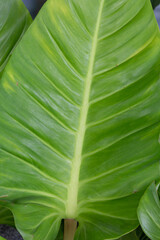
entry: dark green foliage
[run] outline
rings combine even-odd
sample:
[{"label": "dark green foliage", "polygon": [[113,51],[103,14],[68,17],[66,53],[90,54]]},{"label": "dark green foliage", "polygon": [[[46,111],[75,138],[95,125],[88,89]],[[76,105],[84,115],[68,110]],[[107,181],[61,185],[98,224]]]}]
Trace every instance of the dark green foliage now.
[{"label": "dark green foliage", "polygon": [[136,231],[136,234],[139,240],[150,240],[145,234],[141,228],[142,227],[138,227]]},{"label": "dark green foliage", "polygon": [[160,4],[160,0],[151,0],[151,2],[154,9],[157,5],[159,5]]}]

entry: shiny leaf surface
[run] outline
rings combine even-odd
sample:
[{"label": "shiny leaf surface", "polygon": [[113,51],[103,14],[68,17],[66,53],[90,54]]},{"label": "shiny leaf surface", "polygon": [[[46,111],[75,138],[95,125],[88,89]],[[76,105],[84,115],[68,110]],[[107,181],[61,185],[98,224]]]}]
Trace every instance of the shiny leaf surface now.
[{"label": "shiny leaf surface", "polygon": [[138,209],[138,217],[142,228],[146,235],[152,240],[160,240],[160,202],[156,187],[155,183],[152,183],[146,191],[140,201],[140,203]]},{"label": "shiny leaf surface", "polygon": [[19,41],[22,37],[29,26],[32,20],[30,15],[28,11],[21,0],[0,0],[0,78],[2,74],[2,73],[13,50]]},{"label": "shiny leaf surface", "polygon": [[[21,38],[24,34],[31,22],[31,18],[27,10],[23,4],[21,0],[11,0],[13,1],[7,0],[0,0],[0,80],[3,71],[12,52],[15,47]],[[13,217],[12,216],[11,212],[7,209],[0,207],[0,224],[14,225]]]},{"label": "shiny leaf surface", "polygon": [[160,97],[159,93],[160,85],[159,71],[160,59],[160,41],[159,30],[154,15],[151,4],[149,0],[130,0],[48,0],[38,16],[16,50],[8,65],[0,85],[0,158],[2,170],[0,176],[0,193],[8,196],[3,203],[13,211],[17,227],[25,240],[54,240],[58,233],[62,219],[69,218],[74,218],[80,223],[75,236],[75,240],[91,240],[116,239],[136,228],[138,224],[136,212],[139,200],[148,184],[159,176],[159,161],[160,155],[158,139],[160,128]]}]

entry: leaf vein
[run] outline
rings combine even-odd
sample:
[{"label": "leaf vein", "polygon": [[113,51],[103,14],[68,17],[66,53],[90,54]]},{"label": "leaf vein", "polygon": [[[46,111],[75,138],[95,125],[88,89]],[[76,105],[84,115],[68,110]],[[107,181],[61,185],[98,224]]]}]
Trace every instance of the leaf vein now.
[{"label": "leaf vein", "polygon": [[18,156],[18,155],[15,154],[8,151],[9,150],[3,149],[1,147],[0,151],[2,151],[16,158],[17,160],[21,161],[25,164],[33,169],[46,178],[57,183],[58,184],[64,187],[65,188],[67,188],[67,185],[62,182],[61,182],[55,178],[54,178],[43,172],[38,168],[27,161],[23,158]]},{"label": "leaf vein", "polygon": [[25,129],[37,138],[46,146],[50,149],[60,157],[64,159],[69,163],[72,161],[66,157],[66,156],[62,154],[58,151],[50,144],[43,140],[41,136],[40,136],[27,126],[26,126],[14,117],[8,113],[9,116],[16,122]]},{"label": "leaf vein", "polygon": [[75,135],[75,131],[66,125],[51,112],[38,100],[31,94],[30,94],[28,90],[26,90],[22,85],[20,86],[23,91],[31,98],[32,98],[32,100],[38,104],[38,107],[39,105],[41,109],[42,109],[48,114],[61,126],[72,134]]},{"label": "leaf vein", "polygon": [[61,49],[58,43],[55,39],[53,35],[48,28],[44,21],[42,19],[43,23],[44,28],[45,26],[46,31],[48,34],[50,38],[50,39],[54,45],[57,51],[61,57],[62,59],[75,76],[82,81],[84,80],[82,75],[80,75],[80,74],[75,68],[72,63],[68,60],[64,53]]},{"label": "leaf vein", "polygon": [[151,125],[149,125],[145,127],[139,129],[135,131],[130,132],[130,133],[125,135],[124,137],[120,138],[117,140],[113,142],[107,146],[99,148],[91,152],[84,154],[83,155],[83,159],[85,158],[93,155],[107,149],[112,146],[125,139],[126,138],[139,132],[147,129],[148,128],[154,126],[152,125],[156,125],[160,123],[160,120],[156,122]]}]

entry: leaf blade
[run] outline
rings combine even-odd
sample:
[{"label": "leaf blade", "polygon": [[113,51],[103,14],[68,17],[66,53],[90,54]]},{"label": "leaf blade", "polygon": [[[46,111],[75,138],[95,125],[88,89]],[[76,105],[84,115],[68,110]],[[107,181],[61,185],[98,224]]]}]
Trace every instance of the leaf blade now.
[{"label": "leaf blade", "polygon": [[[0,9],[0,62],[0,79],[7,63],[15,47],[27,29],[31,22],[31,18],[27,10],[24,6],[22,2],[19,0],[16,0],[12,1],[0,1],[1,8]],[[5,224],[13,226],[14,224],[13,216],[9,210],[2,207],[0,207],[0,222],[1,224]]]},{"label": "leaf blade", "polygon": [[[1,119],[0,128],[2,132],[0,147],[4,166],[9,165],[8,170],[5,166],[5,176],[0,188],[1,192],[9,195],[10,207],[14,213],[18,227],[25,240],[31,239],[38,240],[44,239],[44,233],[49,240],[54,238],[58,232],[61,219],[67,218],[72,215],[80,223],[75,239],[111,239],[119,237],[135,228],[137,224],[136,208],[146,186],[153,180],[159,176],[158,168],[159,150],[158,142],[160,114],[159,107],[160,100],[157,91],[159,87],[159,31],[149,1],[138,1],[135,6],[134,0],[114,2],[92,0],[71,1],[59,0],[54,3],[50,0],[46,4],[28,32],[23,39],[10,62],[1,83],[0,102],[4,102],[7,95],[7,102],[0,106]],[[49,229],[47,225],[51,226],[51,220],[55,226],[55,232],[51,230],[51,235],[47,236]],[[19,179],[14,179],[12,172],[13,168]],[[34,215],[34,223],[29,221],[29,215]],[[144,28],[147,19],[148,29]],[[66,202],[70,209],[69,214],[66,206]],[[100,23],[99,34],[97,28]],[[47,219],[44,224],[42,219]],[[29,49],[32,43],[33,49]],[[80,171],[80,177],[76,174]],[[88,12],[88,7],[92,10]]]},{"label": "leaf blade", "polygon": [[31,23],[32,21],[30,16],[22,1],[18,0],[10,1],[5,1],[1,0],[0,5],[1,3],[0,14],[0,23],[1,21],[0,30],[0,53],[1,51],[0,60],[0,77],[2,76],[2,72],[4,69],[9,59],[9,58],[15,47]]},{"label": "leaf blade", "polygon": [[159,221],[160,204],[159,199],[155,183],[152,183],[148,188],[142,197],[139,204],[138,211],[137,210],[139,220],[142,228],[146,235],[150,238],[154,240],[155,240],[159,239],[160,233],[160,219]]}]

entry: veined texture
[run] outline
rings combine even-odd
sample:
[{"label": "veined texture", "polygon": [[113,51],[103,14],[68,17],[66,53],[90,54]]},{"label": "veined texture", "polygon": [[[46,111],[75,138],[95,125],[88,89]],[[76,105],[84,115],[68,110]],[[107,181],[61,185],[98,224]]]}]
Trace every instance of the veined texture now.
[{"label": "veined texture", "polygon": [[77,240],[91,240],[115,239],[135,228],[137,224],[136,208],[144,190],[151,181],[159,177],[159,161],[160,153],[158,139],[160,128],[160,97],[159,93],[160,87],[159,69],[160,61],[160,46],[159,31],[149,0],[129,0],[48,0],[33,24],[17,48],[9,63],[0,87],[0,132],[0,157],[2,170],[0,174],[0,193],[7,195],[5,204],[13,211],[18,229],[26,240],[51,240],[56,239],[62,219],[67,218],[75,218],[79,223],[75,238]]}]

